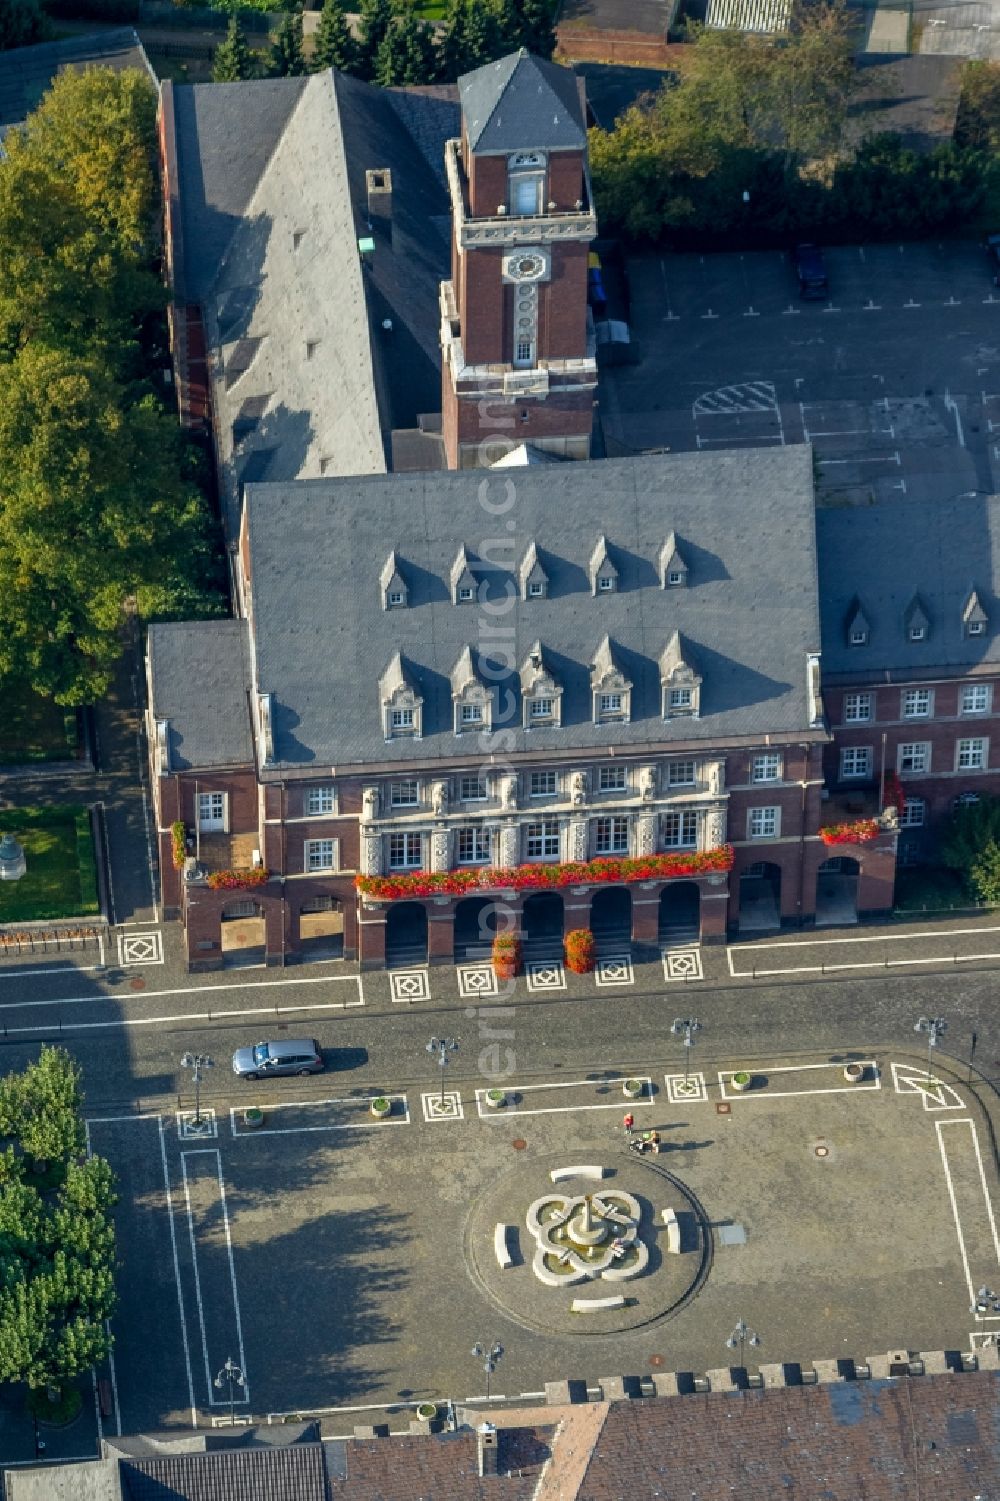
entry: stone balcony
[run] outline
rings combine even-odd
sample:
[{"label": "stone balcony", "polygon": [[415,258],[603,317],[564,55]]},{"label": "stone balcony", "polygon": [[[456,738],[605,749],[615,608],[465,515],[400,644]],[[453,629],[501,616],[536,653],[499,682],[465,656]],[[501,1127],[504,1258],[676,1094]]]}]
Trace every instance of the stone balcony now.
[{"label": "stone balcony", "polygon": [[255,831],[250,833],[224,833],[220,832],[202,833],[200,837],[200,861],[207,873],[224,870],[253,868],[253,853],[259,849],[259,834]]}]

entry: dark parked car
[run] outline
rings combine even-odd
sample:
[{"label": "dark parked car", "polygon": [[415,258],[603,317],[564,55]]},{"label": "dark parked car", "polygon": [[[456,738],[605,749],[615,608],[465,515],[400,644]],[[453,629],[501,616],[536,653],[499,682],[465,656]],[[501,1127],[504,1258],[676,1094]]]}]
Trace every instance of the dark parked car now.
[{"label": "dark parked car", "polygon": [[326,1065],[316,1039],[302,1039],[285,1039],[261,1042],[254,1046],[237,1049],[232,1057],[232,1069],[236,1076],[248,1081],[279,1075],[303,1075],[321,1072]]},{"label": "dark parked car", "polygon": [[1000,287],[1000,233],[994,233],[987,236],[985,243],[990,262],[994,285]]},{"label": "dark parked car", "polygon": [[794,254],[801,298],[808,300],[825,300],[829,295],[829,285],[822,251],[814,244],[809,243],[796,246]]}]

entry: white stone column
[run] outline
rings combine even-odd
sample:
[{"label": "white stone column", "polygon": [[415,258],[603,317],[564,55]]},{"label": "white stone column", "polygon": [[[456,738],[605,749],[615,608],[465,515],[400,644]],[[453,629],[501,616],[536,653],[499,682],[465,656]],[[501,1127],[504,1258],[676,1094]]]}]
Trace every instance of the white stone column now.
[{"label": "white stone column", "polygon": [[585,862],[588,858],[588,821],[584,819],[572,819],[568,825],[566,847],[566,859],[570,862]]},{"label": "white stone column", "polygon": [[701,839],[698,846],[705,851],[717,848],[726,842],[727,832],[727,809],[726,804],[720,803],[707,808],[701,822]]},{"label": "white stone column", "polygon": [[382,875],[382,837],[377,833],[363,830],[361,840],[361,863],[362,873],[368,875]]},{"label": "white stone column", "polygon": [[430,853],[430,867],[432,872],[438,873],[447,872],[450,868],[450,834],[447,827],[435,828],[429,837]]},{"label": "white stone column", "polygon": [[656,853],[658,840],[658,814],[640,814],[635,821],[635,856],[644,856]]},{"label": "white stone column", "polygon": [[515,823],[501,825],[499,830],[498,847],[498,861],[500,866],[506,868],[516,866],[520,860],[520,847],[519,826]]}]

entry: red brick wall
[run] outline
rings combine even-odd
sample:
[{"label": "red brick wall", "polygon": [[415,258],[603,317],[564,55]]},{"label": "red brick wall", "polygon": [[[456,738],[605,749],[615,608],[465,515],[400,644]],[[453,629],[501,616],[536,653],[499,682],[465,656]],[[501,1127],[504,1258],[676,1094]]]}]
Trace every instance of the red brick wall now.
[{"label": "red brick wall", "polygon": [[492,217],[496,215],[498,206],[507,204],[507,168],[505,156],[486,156],[465,153],[469,184],[469,210],[471,217]]},{"label": "red brick wall", "polygon": [[587,247],[582,244],[553,247],[551,280],[539,286],[539,328],[538,351],[540,359],[583,358],[586,354],[587,260]]},{"label": "red brick wall", "polygon": [[468,364],[509,363],[510,353],[504,342],[504,289],[501,277],[501,251],[476,250],[465,254],[465,273],[459,310],[465,359]]},{"label": "red brick wall", "polygon": [[572,211],[577,201],[583,199],[583,154],[579,152],[550,154],[547,183],[548,201],[554,202],[558,211]]},{"label": "red brick wall", "polygon": [[[590,433],[592,425],[593,394],[590,390],[579,393],[556,393],[540,401],[518,400],[510,408],[514,421],[513,430],[501,430],[516,443],[530,441],[535,437],[585,436]],[[474,442],[485,436],[495,436],[501,429],[495,421],[480,418],[477,400],[461,400],[458,404],[458,429],[462,444]]]}]

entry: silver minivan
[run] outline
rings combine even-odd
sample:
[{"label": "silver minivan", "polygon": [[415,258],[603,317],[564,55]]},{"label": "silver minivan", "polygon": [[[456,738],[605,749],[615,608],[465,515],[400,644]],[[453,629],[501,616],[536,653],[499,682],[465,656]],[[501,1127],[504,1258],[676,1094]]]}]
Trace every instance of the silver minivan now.
[{"label": "silver minivan", "polygon": [[316,1039],[305,1038],[262,1041],[253,1046],[236,1049],[232,1059],[232,1068],[235,1076],[248,1081],[279,1075],[306,1075],[323,1071],[325,1066],[322,1052]]}]

